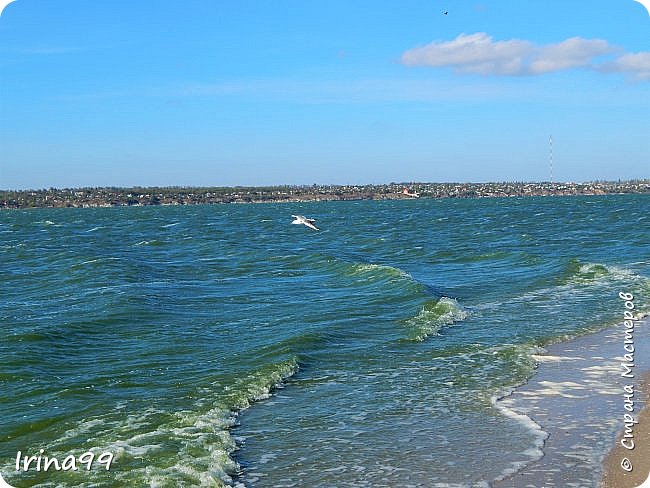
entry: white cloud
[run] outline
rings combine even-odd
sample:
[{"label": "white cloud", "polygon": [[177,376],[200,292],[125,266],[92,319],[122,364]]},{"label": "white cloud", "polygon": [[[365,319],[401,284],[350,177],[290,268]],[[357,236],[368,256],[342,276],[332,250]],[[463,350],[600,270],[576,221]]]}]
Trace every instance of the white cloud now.
[{"label": "white cloud", "polygon": [[446,42],[434,42],[428,45],[406,51],[402,56],[402,62],[408,66],[423,65],[437,67],[452,66],[462,72],[470,72],[484,74],[490,74],[513,75],[521,72],[525,64],[525,59],[534,47],[530,42],[521,40],[514,40],[494,42],[487,33],[477,33],[469,35],[461,34],[455,40]]},{"label": "white cloud", "polygon": [[536,75],[578,68],[582,68],[605,72],[623,72],[641,80],[650,79],[650,52],[621,55],[614,59],[602,58],[620,51],[605,40],[574,37],[557,43],[538,45],[526,40],[514,39],[503,41],[495,41],[487,34],[482,32],[468,35],[462,34],[451,41],[436,41],[424,46],[414,48],[404,52],[401,58],[402,63],[409,66],[450,67],[461,73],[471,73],[506,76]]},{"label": "white cloud", "polygon": [[650,52],[641,52],[637,53],[628,53],[621,56],[612,62],[603,64],[600,68],[601,71],[606,72],[618,72],[627,73],[637,80],[646,80],[650,81]]},{"label": "white cloud", "polygon": [[539,74],[581,67],[587,67],[591,66],[595,58],[610,53],[615,50],[606,41],[596,39],[592,40],[574,37],[558,43],[546,45],[535,49],[535,51],[532,55],[529,67],[530,73],[535,74]]}]

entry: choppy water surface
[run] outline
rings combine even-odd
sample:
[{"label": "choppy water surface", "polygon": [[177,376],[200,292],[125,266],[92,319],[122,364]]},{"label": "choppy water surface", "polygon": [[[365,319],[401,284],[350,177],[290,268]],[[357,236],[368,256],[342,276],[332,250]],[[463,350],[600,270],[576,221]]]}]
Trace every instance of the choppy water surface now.
[{"label": "choppy water surface", "polygon": [[[529,419],[495,404],[494,399],[531,376],[539,345],[616,323],[622,315],[617,293],[623,288],[646,298],[650,289],[650,252],[648,248],[649,196],[400,201],[9,211],[0,213],[0,321],[5,336],[0,343],[0,466],[5,479],[16,486],[300,486],[412,486],[483,485],[538,457],[545,433]],[[117,456],[109,472],[97,468],[70,473],[15,473],[16,452],[37,454],[40,448],[49,456],[109,451]],[[297,212],[317,219],[321,232],[289,223]]]}]

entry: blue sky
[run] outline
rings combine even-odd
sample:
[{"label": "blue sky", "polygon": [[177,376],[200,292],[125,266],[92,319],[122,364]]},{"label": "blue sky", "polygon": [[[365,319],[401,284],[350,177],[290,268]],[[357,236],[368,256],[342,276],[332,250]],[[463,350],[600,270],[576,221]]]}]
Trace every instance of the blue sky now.
[{"label": "blue sky", "polygon": [[398,181],[538,181],[549,180],[549,134],[553,135],[555,181],[650,178],[650,14],[634,0],[601,0],[477,1],[471,0],[337,1],[287,0],[272,2],[241,0],[131,1],[15,0],[0,15],[0,189],[95,186],[322,184],[371,183]]}]

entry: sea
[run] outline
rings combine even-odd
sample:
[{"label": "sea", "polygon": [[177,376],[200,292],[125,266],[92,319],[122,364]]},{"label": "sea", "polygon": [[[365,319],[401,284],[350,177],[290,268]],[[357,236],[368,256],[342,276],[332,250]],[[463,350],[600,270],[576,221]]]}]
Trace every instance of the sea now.
[{"label": "sea", "polygon": [[[532,417],[501,401],[531,380],[547,347],[616,326],[623,320],[622,291],[635,295],[636,313],[650,312],[650,195],[401,200],[13,210],[0,212],[0,474],[14,487],[436,487],[489,486],[541,459],[548,434]],[[68,471],[23,469],[23,456],[76,457],[112,453],[111,469],[99,464]],[[607,446],[575,461],[585,469],[596,469]],[[293,214],[315,218],[319,231],[291,223]],[[614,425],[606,433],[615,439]]]}]

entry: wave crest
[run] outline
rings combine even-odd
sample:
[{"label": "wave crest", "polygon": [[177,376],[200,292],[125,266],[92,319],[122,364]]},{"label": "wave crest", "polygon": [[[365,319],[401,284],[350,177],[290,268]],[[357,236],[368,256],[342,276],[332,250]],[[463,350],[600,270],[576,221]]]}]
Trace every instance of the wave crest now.
[{"label": "wave crest", "polygon": [[454,298],[442,297],[437,300],[431,300],[426,303],[417,315],[406,320],[405,325],[408,331],[407,339],[411,341],[421,342],[429,336],[438,333],[443,326],[452,324],[464,320],[469,314],[462,308]]},{"label": "wave crest", "polygon": [[565,270],[560,278],[560,284],[587,284],[607,280],[627,279],[636,277],[633,272],[614,266],[606,265],[598,263],[583,263],[576,259],[571,259],[568,263]]},{"label": "wave crest", "polygon": [[398,268],[387,265],[364,263],[357,263],[349,265],[348,274],[352,276],[365,276],[371,278],[383,279],[384,278],[405,278],[412,279],[408,273]]},{"label": "wave crest", "polygon": [[[50,454],[55,456],[70,450],[70,445],[82,439],[84,443],[98,446],[92,451],[113,452],[124,469],[111,471],[110,476],[122,486],[140,485],[144,482],[151,487],[176,486],[211,486],[222,487],[233,486],[235,479],[241,472],[241,467],[231,455],[239,448],[229,429],[236,425],[238,414],[257,401],[267,398],[299,369],[297,358],[290,357],[282,361],[274,363],[243,375],[234,384],[217,389],[213,387],[201,388],[198,392],[197,407],[191,410],[169,411],[153,408],[138,411],[123,420],[115,420],[108,416],[86,419],[79,424],[79,428],[69,430],[51,446]],[[92,482],[101,485],[107,483],[109,474],[99,471],[92,471]],[[78,480],[74,471],[61,476],[76,486]]]}]

